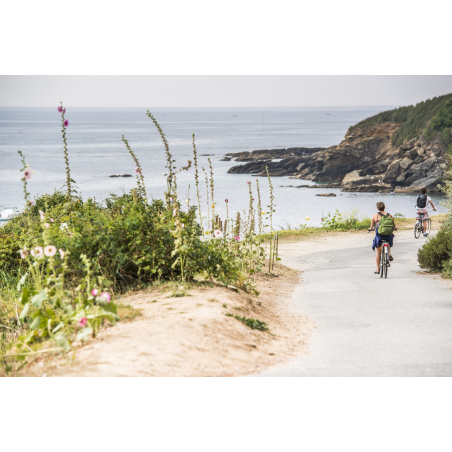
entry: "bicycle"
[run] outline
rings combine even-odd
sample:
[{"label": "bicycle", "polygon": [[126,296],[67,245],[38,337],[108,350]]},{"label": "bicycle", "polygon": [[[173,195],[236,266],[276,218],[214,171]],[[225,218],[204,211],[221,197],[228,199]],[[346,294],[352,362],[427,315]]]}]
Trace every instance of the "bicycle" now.
[{"label": "bicycle", "polygon": [[[424,218],[427,214],[424,212],[420,210],[417,211],[416,222],[414,228],[414,235],[417,240],[420,237],[421,233],[427,232],[427,234],[430,234],[431,230],[431,220],[428,216],[428,218]],[[424,231],[424,221],[426,221],[427,222],[426,227],[426,231]]]},{"label": "bicycle", "polygon": [[[383,278],[387,278],[388,272],[388,267],[390,267],[390,258],[389,260],[390,254],[389,252],[390,248],[389,241],[382,239],[381,240],[381,248],[380,269],[380,277]],[[368,233],[375,230],[375,228],[373,228],[368,230]],[[393,229],[396,230],[398,229]]]}]

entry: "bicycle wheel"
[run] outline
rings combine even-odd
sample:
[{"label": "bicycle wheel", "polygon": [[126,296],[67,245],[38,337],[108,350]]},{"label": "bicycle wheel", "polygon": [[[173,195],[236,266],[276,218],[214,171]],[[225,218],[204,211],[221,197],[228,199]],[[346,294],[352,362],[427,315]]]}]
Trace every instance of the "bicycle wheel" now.
[{"label": "bicycle wheel", "polygon": [[384,252],[383,247],[381,247],[381,251],[380,268],[380,277],[383,278],[384,272]]},{"label": "bicycle wheel", "polygon": [[428,218],[426,226],[426,230],[425,233],[426,231],[429,235],[431,231],[431,220],[432,219]]},{"label": "bicycle wheel", "polygon": [[385,261],[384,268],[384,278],[387,278],[388,271],[388,267],[389,259],[388,255],[385,252],[385,256],[384,263]]},{"label": "bicycle wheel", "polygon": [[416,223],[414,229],[414,235],[417,240],[420,237],[421,233],[421,226],[419,221],[416,221]]}]

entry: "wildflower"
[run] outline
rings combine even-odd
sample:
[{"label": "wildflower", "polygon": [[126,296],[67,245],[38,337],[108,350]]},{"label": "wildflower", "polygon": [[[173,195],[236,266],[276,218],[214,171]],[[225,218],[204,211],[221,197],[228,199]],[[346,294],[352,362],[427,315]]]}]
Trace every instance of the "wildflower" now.
[{"label": "wildflower", "polygon": [[40,217],[40,219],[43,220],[45,219],[45,216],[43,211],[41,210],[39,211]]},{"label": "wildflower", "polygon": [[59,251],[58,249],[61,259],[64,259],[65,253],[60,247]]},{"label": "wildflower", "polygon": [[236,241],[240,241],[240,236],[236,236],[235,239]]},{"label": "wildflower", "polygon": [[223,238],[223,233],[219,230],[215,230],[214,233],[215,238]]},{"label": "wildflower", "polygon": [[211,234],[210,233],[210,231],[205,231],[205,235]]},{"label": "wildflower", "polygon": [[22,259],[26,258],[29,254],[28,250],[25,247],[24,249],[19,251],[21,258]]},{"label": "wildflower", "polygon": [[256,177],[255,181],[257,182],[258,180]]},{"label": "wildflower", "polygon": [[211,208],[214,208],[216,206],[213,204],[212,203]]},{"label": "wildflower", "polygon": [[51,217],[50,220],[53,224],[54,220],[53,217],[52,219]]},{"label": "wildflower", "polygon": [[31,207],[32,206],[36,203],[32,200],[30,202]]},{"label": "wildflower", "polygon": [[309,221],[310,219],[310,217],[306,217],[306,219],[304,220]]},{"label": "wildflower", "polygon": [[188,204],[189,202],[188,198],[185,202],[186,203]]},{"label": "wildflower", "polygon": [[28,168],[24,171],[23,175],[26,180],[30,179],[32,176],[33,172]]},{"label": "wildflower", "polygon": [[32,256],[38,258],[42,257],[43,253],[43,248],[41,247],[35,247],[31,252]]},{"label": "wildflower", "polygon": [[84,327],[86,326],[88,321],[86,317],[83,318],[78,321],[79,326]]},{"label": "wildflower", "polygon": [[68,227],[67,223],[62,223],[61,222],[60,227],[61,230],[68,229]]},{"label": "wildflower", "polygon": [[267,213],[264,211],[262,211],[261,214],[264,215]]},{"label": "wildflower", "polygon": [[105,303],[109,303],[111,299],[111,295],[107,292],[102,292],[100,296],[100,298],[101,300],[107,302]]},{"label": "wildflower", "polygon": [[57,251],[55,246],[51,245],[44,247],[44,254],[49,257],[53,257],[56,253]]},{"label": "wildflower", "polygon": [[250,185],[251,185],[251,181],[247,181],[247,184]]},{"label": "wildflower", "polygon": [[135,170],[135,174],[140,175],[140,173],[141,173],[139,168],[136,168]]},{"label": "wildflower", "polygon": [[177,209],[173,209],[173,216],[176,216],[177,212]]},{"label": "wildflower", "polygon": [[48,229],[50,228],[50,224],[49,223],[45,223],[45,228]]},{"label": "wildflower", "polygon": [[66,112],[66,108],[63,108],[62,113],[65,114]]},{"label": "wildflower", "polygon": [[252,198],[252,201],[254,201],[254,198]]},{"label": "wildflower", "polygon": [[70,126],[69,125],[69,121],[67,120],[66,120],[63,122],[63,126],[66,127]]},{"label": "wildflower", "polygon": [[91,293],[92,295],[92,296],[96,297],[98,294],[98,290],[96,289],[92,289]]},{"label": "wildflower", "polygon": [[225,202],[228,203],[228,199],[225,199]]},{"label": "wildflower", "polygon": [[59,113],[62,113],[63,108],[60,106],[59,105],[57,109]]},{"label": "wildflower", "polygon": [[182,230],[183,229],[185,228],[185,224],[182,223],[181,226]]}]

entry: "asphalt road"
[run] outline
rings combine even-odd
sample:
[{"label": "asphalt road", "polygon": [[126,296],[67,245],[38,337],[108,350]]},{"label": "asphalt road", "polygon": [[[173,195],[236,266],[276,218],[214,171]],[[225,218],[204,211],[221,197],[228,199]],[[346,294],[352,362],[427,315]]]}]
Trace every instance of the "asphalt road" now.
[{"label": "asphalt road", "polygon": [[259,376],[452,376],[452,284],[436,276],[418,274],[417,251],[425,239],[415,239],[411,231],[397,232],[393,252],[395,260],[390,266],[387,280],[373,274],[375,265],[374,253],[371,249],[371,235],[365,233],[336,236],[281,246],[282,259],[284,264],[303,270],[303,281],[294,294],[291,304],[293,311],[311,316],[317,326],[310,340],[310,352],[264,372]]}]

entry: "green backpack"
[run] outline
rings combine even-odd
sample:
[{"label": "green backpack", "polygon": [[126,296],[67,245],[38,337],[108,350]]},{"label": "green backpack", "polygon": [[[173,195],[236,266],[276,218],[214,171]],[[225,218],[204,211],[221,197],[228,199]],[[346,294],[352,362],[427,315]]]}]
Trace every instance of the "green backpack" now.
[{"label": "green backpack", "polygon": [[378,234],[380,235],[389,236],[393,233],[394,229],[394,224],[393,219],[389,214],[385,215],[381,214],[380,223],[378,229]]}]

